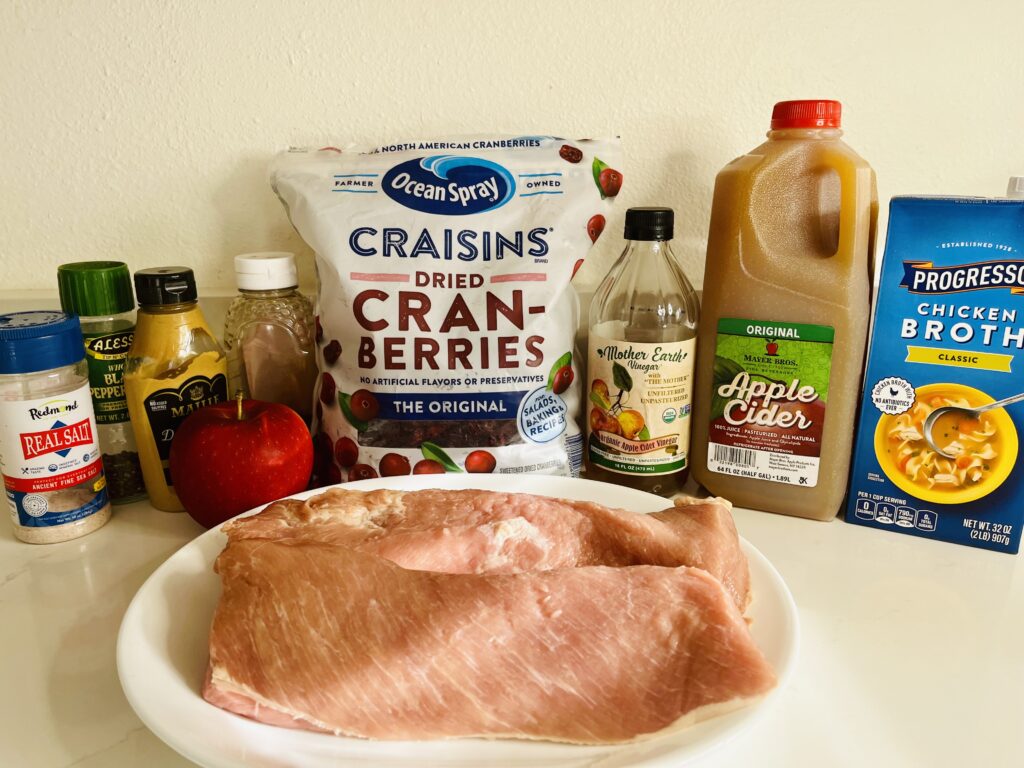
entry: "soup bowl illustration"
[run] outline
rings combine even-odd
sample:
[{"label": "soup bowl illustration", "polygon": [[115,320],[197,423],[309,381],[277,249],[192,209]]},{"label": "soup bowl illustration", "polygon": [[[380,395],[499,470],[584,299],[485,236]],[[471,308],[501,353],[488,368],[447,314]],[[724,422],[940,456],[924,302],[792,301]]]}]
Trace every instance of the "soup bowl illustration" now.
[{"label": "soup bowl illustration", "polygon": [[[1019,447],[1018,434],[1013,421],[1005,408],[997,408],[985,413],[976,424],[964,425],[968,433],[992,432],[982,442],[960,441],[965,448],[962,466],[934,454],[925,441],[923,434],[923,419],[912,420],[909,426],[921,434],[920,439],[907,441],[899,433],[899,422],[923,403],[929,411],[942,406],[946,400],[965,401],[969,407],[976,408],[996,401],[990,395],[972,387],[954,383],[934,383],[917,388],[915,404],[907,414],[896,416],[884,414],[879,418],[874,435],[874,450],[882,470],[892,483],[910,496],[930,503],[947,505],[968,503],[980,499],[996,490],[1011,474],[1017,459]],[[943,441],[943,447],[959,440],[960,424],[953,420],[935,438]],[[946,474],[936,468],[951,465],[955,474],[969,474],[960,485],[936,481],[936,475]],[[907,468],[915,458],[925,458],[930,452],[934,457],[930,466],[920,469],[913,478]],[[975,452],[991,456],[978,462],[973,459]],[[968,473],[957,472],[968,468]]]}]

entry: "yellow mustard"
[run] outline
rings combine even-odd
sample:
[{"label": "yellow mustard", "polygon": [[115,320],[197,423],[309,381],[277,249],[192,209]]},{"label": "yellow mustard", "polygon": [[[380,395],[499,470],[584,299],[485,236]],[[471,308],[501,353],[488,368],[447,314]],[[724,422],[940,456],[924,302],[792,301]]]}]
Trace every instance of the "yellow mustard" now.
[{"label": "yellow mustard", "polygon": [[198,304],[193,271],[182,266],[141,270],[133,275],[139,306],[135,336],[127,359],[124,380],[129,413],[138,448],[144,481],[151,503],[158,509],[171,512],[184,510],[174,490],[169,465],[170,448],[176,429],[188,415],[200,407],[227,400],[227,360]]}]

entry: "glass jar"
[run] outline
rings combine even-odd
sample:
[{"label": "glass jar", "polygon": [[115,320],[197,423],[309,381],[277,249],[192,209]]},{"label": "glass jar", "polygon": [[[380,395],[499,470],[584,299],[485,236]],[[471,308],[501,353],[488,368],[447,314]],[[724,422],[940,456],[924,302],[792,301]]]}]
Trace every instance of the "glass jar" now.
[{"label": "glass jar", "polygon": [[139,452],[145,486],[153,506],[163,511],[176,512],[185,510],[174,491],[169,465],[170,448],[176,429],[188,415],[200,407],[227,400],[227,369],[226,358],[198,304],[193,270],[183,267],[166,267],[141,270],[133,275],[139,307],[136,331],[127,360],[124,380],[131,421]]},{"label": "glass jar", "polygon": [[[241,392],[244,397],[287,405],[297,412],[308,424],[311,418],[313,391],[317,376],[313,309],[310,300],[299,293],[294,255],[286,252],[240,254],[235,259],[236,280],[242,295],[234,299],[227,313],[224,340],[228,361],[230,394]],[[323,352],[328,356],[333,352],[329,345]]]},{"label": "glass jar", "polygon": [[110,518],[111,512],[95,422],[79,319],[58,311],[32,311],[0,315],[0,472],[3,476],[15,537],[29,543],[55,543],[83,536],[103,526]]},{"label": "glass jar", "polygon": [[62,308],[69,313],[79,315],[85,346],[91,392],[111,502],[116,505],[133,502],[146,497],[139,458],[128,410],[123,380],[125,363],[135,332],[135,308],[129,271],[125,263],[112,261],[93,261],[64,264],[58,268],[58,284]]}]

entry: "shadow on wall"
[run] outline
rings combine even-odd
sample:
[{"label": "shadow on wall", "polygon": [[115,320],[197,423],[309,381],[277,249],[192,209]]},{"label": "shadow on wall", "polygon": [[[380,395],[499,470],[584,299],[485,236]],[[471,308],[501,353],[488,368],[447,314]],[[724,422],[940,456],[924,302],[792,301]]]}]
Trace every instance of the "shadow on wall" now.
[{"label": "shadow on wall", "polygon": [[287,251],[295,254],[299,273],[299,283],[308,295],[313,295],[316,279],[313,251],[308,247],[292,226],[283,206],[274,193],[269,182],[269,167],[275,152],[244,154],[233,172],[222,180],[212,197],[220,229],[219,254],[215,270],[210,279],[213,285],[231,286],[235,284],[233,257],[240,254],[263,251]]}]

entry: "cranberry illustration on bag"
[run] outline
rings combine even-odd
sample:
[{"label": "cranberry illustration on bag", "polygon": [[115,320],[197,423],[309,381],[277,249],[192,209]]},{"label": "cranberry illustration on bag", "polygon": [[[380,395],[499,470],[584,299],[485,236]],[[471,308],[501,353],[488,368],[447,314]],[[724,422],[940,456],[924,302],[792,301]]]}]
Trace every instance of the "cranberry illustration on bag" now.
[{"label": "cranberry illustration on bag", "polygon": [[547,136],[475,136],[346,148],[343,153],[292,150],[277,156],[271,170],[272,184],[300,234],[317,254],[319,332],[325,340],[315,433],[325,435],[318,459],[317,480],[343,475],[349,480],[391,475],[476,472],[578,475],[583,442],[577,423],[581,402],[580,375],[572,351],[578,316],[570,281],[601,232],[622,183],[618,140],[573,141]]}]

